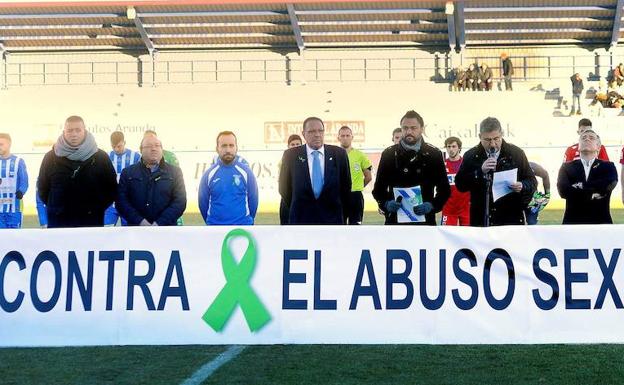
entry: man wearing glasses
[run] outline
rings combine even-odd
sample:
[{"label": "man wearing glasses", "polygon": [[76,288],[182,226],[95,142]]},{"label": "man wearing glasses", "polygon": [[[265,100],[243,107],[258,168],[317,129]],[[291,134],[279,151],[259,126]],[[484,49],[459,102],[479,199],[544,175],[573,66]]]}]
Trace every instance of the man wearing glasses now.
[{"label": "man wearing glasses", "polygon": [[324,137],[325,129],[323,121],[316,117],[308,117],[303,124],[303,134],[306,144],[286,150],[282,158],[279,177],[279,191],[285,204],[290,208],[289,213],[288,224],[296,225],[344,224],[344,219],[348,213],[351,190],[351,178],[347,153],[344,149],[336,146],[324,144]]},{"label": "man wearing glasses", "polygon": [[[465,153],[463,162],[455,178],[455,183],[458,190],[464,192],[471,191],[470,226],[509,225],[520,225],[525,224],[523,210],[528,204],[537,186],[537,181],[524,152],[516,146],[506,142],[502,137],[502,127],[497,118],[489,117],[481,122],[479,135],[480,143]],[[494,173],[517,169],[517,176],[515,182],[511,182],[507,185],[511,192],[494,201],[492,193],[492,184]]]},{"label": "man wearing glasses", "polygon": [[161,141],[155,135],[146,135],[141,142],[141,161],[123,169],[120,177],[116,205],[117,210],[130,226],[175,226],[179,217],[181,217],[186,207],[186,193],[181,169],[164,161]]}]

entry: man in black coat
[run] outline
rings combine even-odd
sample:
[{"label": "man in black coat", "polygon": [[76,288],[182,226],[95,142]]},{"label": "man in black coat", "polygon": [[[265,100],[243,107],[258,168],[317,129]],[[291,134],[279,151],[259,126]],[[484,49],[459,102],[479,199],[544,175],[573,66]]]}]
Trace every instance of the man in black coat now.
[{"label": "man in black coat", "polygon": [[425,142],[422,136],[424,125],[423,119],[416,111],[408,111],[401,120],[403,137],[399,143],[392,146],[383,151],[379,165],[373,191],[373,195],[385,217],[385,224],[397,224],[397,210],[405,210],[403,205],[395,200],[393,189],[398,186],[403,188],[420,186],[423,203],[414,207],[414,215],[425,215],[425,222],[413,222],[409,224],[419,224],[436,225],[435,214],[441,210],[451,194],[442,153],[439,149]]},{"label": "man in black coat", "polygon": [[291,148],[285,151],[282,158],[279,177],[279,191],[285,205],[289,207],[289,213],[288,224],[295,225],[344,224],[344,219],[348,213],[351,190],[351,178],[348,157],[346,151],[340,147],[324,144],[324,124],[320,118],[310,117],[303,122],[303,136],[307,145]]},{"label": "man in black coat", "polygon": [[512,91],[512,76],[514,73],[513,65],[511,60],[507,54],[502,52],[501,56],[503,71],[503,76],[505,85],[505,89],[508,91]]},{"label": "man in black coat", "polygon": [[618,181],[617,172],[615,166],[612,162],[598,159],[597,155],[601,144],[599,136],[592,130],[586,130],[581,134],[579,142],[580,159],[562,164],[558,174],[557,186],[560,196],[566,200],[566,206],[562,224],[613,224],[610,214],[610,196]]},{"label": "man in black coat", "polygon": [[[464,160],[455,178],[455,183],[458,190],[463,192],[470,191],[471,195],[470,220],[472,226],[485,226],[486,195],[489,202],[489,210],[488,214],[489,225],[520,225],[525,223],[523,211],[527,206],[537,186],[537,181],[524,152],[516,146],[506,142],[502,138],[502,130],[500,122],[496,118],[488,117],[481,122],[479,135],[480,143],[464,154]],[[517,169],[517,181],[510,185],[512,192],[500,198],[494,202],[488,180],[492,180],[494,172],[509,170]]]},{"label": "man in black coat", "polygon": [[41,165],[37,183],[38,195],[46,205],[49,228],[62,227],[77,227],[104,226],[104,212],[114,201],[116,194],[117,186],[116,173],[108,156],[105,152],[99,149],[92,134],[86,131],[83,119],[78,116],[71,116],[66,120],[62,134],[58,139],[52,150],[45,155]]}]

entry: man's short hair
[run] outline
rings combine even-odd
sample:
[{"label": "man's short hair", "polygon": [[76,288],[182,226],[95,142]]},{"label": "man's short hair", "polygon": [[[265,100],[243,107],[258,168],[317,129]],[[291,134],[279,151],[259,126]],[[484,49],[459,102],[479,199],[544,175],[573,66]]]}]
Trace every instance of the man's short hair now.
[{"label": "man's short hair", "polygon": [[235,142],[237,142],[237,138],[234,132],[225,130],[227,131],[223,131],[218,134],[216,140],[216,144],[218,147],[218,141],[221,136],[225,136],[230,135],[234,136],[235,140]]},{"label": "man's short hair", "polygon": [[590,119],[584,118],[583,118],[579,120],[578,124],[578,128],[583,127],[592,127],[592,123]]},{"label": "man's short hair", "polygon": [[314,117],[309,117],[304,120],[302,127],[303,131],[305,131],[306,127],[306,126],[310,121],[314,121],[315,120],[320,122],[324,129],[324,123],[321,118],[316,117],[312,116]]},{"label": "man's short hair", "polygon": [[411,111],[407,111],[401,119],[400,123],[402,127],[402,123],[405,119],[409,119],[416,118],[419,123],[422,129],[423,127],[424,129],[424,121],[420,114],[413,110],[409,110]]},{"label": "man's short hair", "polygon": [[392,137],[393,136],[398,133],[402,133],[402,128],[400,127],[396,128],[395,128],[392,133]]},{"label": "man's short hair", "polygon": [[7,133],[0,133],[0,139],[5,139],[9,141],[11,143],[12,141],[11,136]]},{"label": "man's short hair", "polygon": [[498,131],[502,132],[502,127],[500,122],[497,118],[493,117],[486,117],[480,124],[480,133],[486,133],[491,132]]},{"label": "man's short hair", "polygon": [[112,133],[110,137],[111,145],[114,146],[124,141],[125,139],[123,132],[119,131],[116,131]]},{"label": "man's short hair", "polygon": [[79,116],[74,115],[69,117],[65,120],[65,124],[70,123],[80,122],[84,127],[85,125],[83,118]]},{"label": "man's short hair", "polygon": [[598,133],[592,129],[588,129],[584,131],[579,135],[579,143],[580,141],[580,137],[588,133],[592,133],[596,135],[599,146],[601,145],[601,139]]},{"label": "man's short hair", "polygon": [[297,140],[301,142],[303,142],[301,137],[300,136],[296,134],[293,134],[289,136],[287,142],[288,145],[294,141]]},{"label": "man's short hair", "polygon": [[145,130],[144,132],[144,136],[149,135],[151,135],[158,136],[156,132],[157,131],[151,130]]},{"label": "man's short hair", "polygon": [[348,126],[345,125],[341,127],[340,128],[338,132],[340,133],[340,131],[344,130],[348,130],[352,133],[353,132],[351,128]]},{"label": "man's short hair", "polygon": [[463,148],[462,147],[462,143],[460,139],[456,137],[449,137],[444,141],[444,145],[445,147],[450,144],[455,143],[457,143],[459,149]]}]

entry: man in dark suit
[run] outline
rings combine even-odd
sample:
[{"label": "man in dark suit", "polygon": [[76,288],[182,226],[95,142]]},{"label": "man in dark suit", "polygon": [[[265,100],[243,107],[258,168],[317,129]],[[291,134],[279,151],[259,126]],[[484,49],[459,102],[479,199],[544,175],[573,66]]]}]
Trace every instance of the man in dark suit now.
[{"label": "man in dark suit", "polygon": [[599,136],[592,130],[586,130],[581,134],[579,142],[580,159],[562,164],[558,177],[557,185],[560,196],[566,200],[566,206],[562,224],[613,224],[610,214],[610,195],[618,181],[616,168],[612,162],[600,160],[597,156],[601,145]]},{"label": "man in dark suit", "polygon": [[290,207],[289,216],[289,224],[344,224],[344,218],[348,211],[351,188],[351,180],[347,152],[338,146],[324,145],[324,125],[321,119],[316,117],[310,117],[303,122],[303,135],[307,145],[289,149],[284,152],[281,163],[279,179],[279,191],[285,204]]}]

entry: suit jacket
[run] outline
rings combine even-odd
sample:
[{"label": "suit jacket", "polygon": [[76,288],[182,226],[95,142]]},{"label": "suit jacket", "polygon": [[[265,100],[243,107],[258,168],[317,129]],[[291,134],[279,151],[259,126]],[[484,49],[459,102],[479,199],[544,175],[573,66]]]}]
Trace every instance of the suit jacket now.
[{"label": "suit jacket", "polygon": [[289,208],[289,224],[343,224],[348,209],[351,190],[351,178],[347,154],[345,150],[337,146],[325,145],[324,153],[324,183],[322,191],[318,199],[314,196],[307,157],[306,146],[302,145],[285,151],[282,159],[279,178],[279,191],[285,203]]},{"label": "suit jacket", "polygon": [[[566,206],[562,224],[608,224],[613,223],[610,214],[610,195],[618,180],[616,168],[612,162],[596,159],[591,167],[587,181],[585,179],[584,167],[581,160],[576,160],[562,164],[558,175],[557,186],[560,196],[566,200]],[[577,184],[582,182],[582,188]],[[593,194],[600,194],[599,198]]]}]

